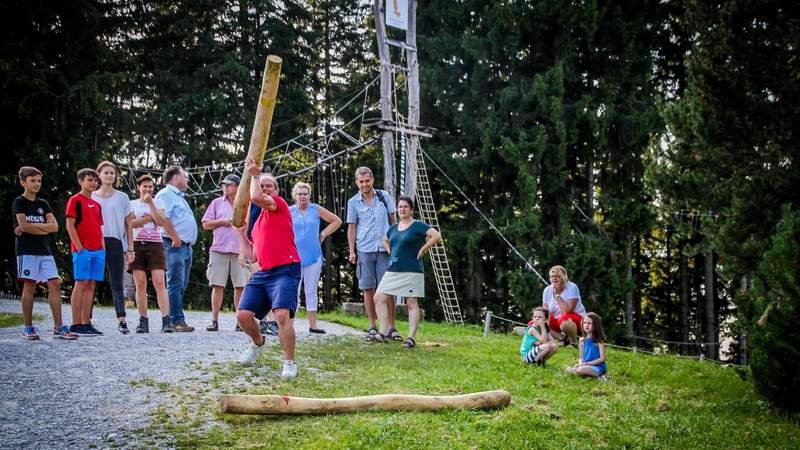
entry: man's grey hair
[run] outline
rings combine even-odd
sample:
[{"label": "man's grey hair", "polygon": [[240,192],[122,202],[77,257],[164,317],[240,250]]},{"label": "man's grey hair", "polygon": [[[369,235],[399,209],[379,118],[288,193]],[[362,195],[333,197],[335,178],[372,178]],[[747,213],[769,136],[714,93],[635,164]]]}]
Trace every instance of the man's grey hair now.
[{"label": "man's grey hair", "polygon": [[368,175],[372,178],[374,178],[373,174],[370,168],[362,166],[356,169],[355,174],[356,179],[360,176],[364,175]]}]

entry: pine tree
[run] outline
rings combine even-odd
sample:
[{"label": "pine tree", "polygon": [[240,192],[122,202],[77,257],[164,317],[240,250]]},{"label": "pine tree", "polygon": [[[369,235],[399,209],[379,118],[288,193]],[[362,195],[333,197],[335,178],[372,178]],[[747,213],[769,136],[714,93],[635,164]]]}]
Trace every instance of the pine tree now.
[{"label": "pine tree", "polygon": [[[95,157],[113,141],[109,131],[118,119],[108,95],[124,76],[116,69],[117,50],[104,45],[103,38],[114,32],[114,5],[95,2],[69,4],[43,2],[9,1],[0,6],[1,27],[0,62],[2,135],[9,156],[0,185],[3,203],[8,209],[14,197],[21,193],[16,172],[21,165],[33,165],[44,172],[42,189],[39,195],[49,201],[57,218],[63,220],[63,208],[67,197],[78,190],[75,174],[80,168],[93,167],[99,162]],[[61,231],[52,241],[59,267],[70,267],[66,252],[60,243],[66,241],[66,234],[62,226]],[[13,239],[1,239],[0,250],[9,268],[13,267]],[[0,288],[16,290],[16,281],[10,270],[0,283]],[[5,230],[12,230],[10,214],[2,214],[0,222]]]},{"label": "pine tree", "polygon": [[782,219],[779,223],[770,248],[765,252],[755,277],[755,288],[752,294],[758,311],[763,313],[758,321],[751,322],[749,335],[752,339],[752,353],[751,366],[754,382],[758,391],[776,405],[787,410],[796,411],[800,410],[800,334],[796,325],[800,307],[800,212],[787,206],[783,210]]},{"label": "pine tree", "polygon": [[[622,253],[621,243],[632,233],[643,233],[647,226],[641,155],[647,147],[650,135],[659,126],[652,86],[648,78],[651,64],[652,27],[640,10],[546,2],[518,5],[468,1],[454,9],[446,2],[435,2],[420,9],[421,59],[434,62],[422,68],[424,98],[436,99],[433,105],[423,104],[423,116],[435,118],[441,136],[427,146],[441,160],[456,180],[545,276],[550,265],[564,264],[570,267],[589,307],[615,319],[625,290],[620,259],[610,255]],[[530,307],[540,302],[540,293],[545,284],[521,268],[523,264],[445,184],[440,187],[446,206],[441,219],[451,241],[450,249],[463,272],[455,278],[473,280],[465,286],[467,313],[475,316],[483,305],[499,313],[529,313]],[[603,211],[599,216],[591,212],[597,202]]]}]

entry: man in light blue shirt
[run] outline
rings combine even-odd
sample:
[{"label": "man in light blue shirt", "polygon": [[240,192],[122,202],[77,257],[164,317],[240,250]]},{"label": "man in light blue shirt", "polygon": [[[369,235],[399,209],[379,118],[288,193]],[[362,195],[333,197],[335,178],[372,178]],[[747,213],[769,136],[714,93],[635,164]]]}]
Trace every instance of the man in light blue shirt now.
[{"label": "man in light blue shirt", "polygon": [[188,187],[188,177],[185,171],[179,166],[174,165],[167,168],[164,173],[163,180],[166,186],[156,194],[156,200],[160,201],[164,208],[165,222],[162,233],[167,261],[167,287],[169,302],[171,328],[176,332],[192,332],[194,328],[186,324],[183,309],[183,299],[185,290],[188,284],[192,263],[192,245],[196,242],[198,234],[198,227],[192,210],[185,198],[185,192]]},{"label": "man in light blue shirt", "polygon": [[[387,192],[373,188],[374,178],[371,170],[366,167],[360,167],[356,170],[355,177],[359,192],[348,200],[346,221],[348,225],[349,262],[357,264],[356,273],[359,283],[359,288],[363,291],[365,308],[370,322],[367,339],[374,337],[377,333],[374,297],[375,291],[389,263],[389,256],[384,250],[383,239],[391,224],[396,222],[396,209],[394,201]],[[395,329],[395,308],[390,306],[388,319],[390,334],[400,336]]]}]

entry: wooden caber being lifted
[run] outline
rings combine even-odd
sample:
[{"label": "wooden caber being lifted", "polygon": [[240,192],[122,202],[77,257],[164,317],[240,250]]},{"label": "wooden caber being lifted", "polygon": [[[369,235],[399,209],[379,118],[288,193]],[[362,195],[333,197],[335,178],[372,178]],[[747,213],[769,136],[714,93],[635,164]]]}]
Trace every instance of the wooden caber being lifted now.
[{"label": "wooden caber being lifted", "polygon": [[395,394],[323,399],[295,397],[275,395],[245,395],[225,394],[220,396],[221,411],[225,413],[238,414],[284,415],[315,415],[339,413],[374,411],[417,411],[483,409],[501,408],[510,405],[511,395],[506,390],[495,390],[462,395],[446,396],[407,395]]},{"label": "wooden caber being lifted", "polygon": [[[282,59],[275,55],[269,55],[266,62],[256,114],[247,156],[252,158],[259,166],[263,161],[268,141],[272,118],[276,101],[282,63]],[[234,208],[232,220],[233,227],[241,227],[244,223],[249,197],[250,187],[252,176],[244,172],[234,202]]]}]

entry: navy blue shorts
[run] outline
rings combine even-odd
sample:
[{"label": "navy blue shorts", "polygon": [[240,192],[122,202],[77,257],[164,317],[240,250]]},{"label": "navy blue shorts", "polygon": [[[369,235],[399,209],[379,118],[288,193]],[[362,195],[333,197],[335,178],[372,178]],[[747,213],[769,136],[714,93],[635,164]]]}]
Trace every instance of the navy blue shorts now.
[{"label": "navy blue shorts", "polygon": [[298,288],[301,277],[301,264],[298,262],[275,267],[265,271],[255,272],[245,287],[238,308],[254,312],[257,319],[263,319],[271,309],[289,309],[290,317],[294,318],[298,302]]}]

